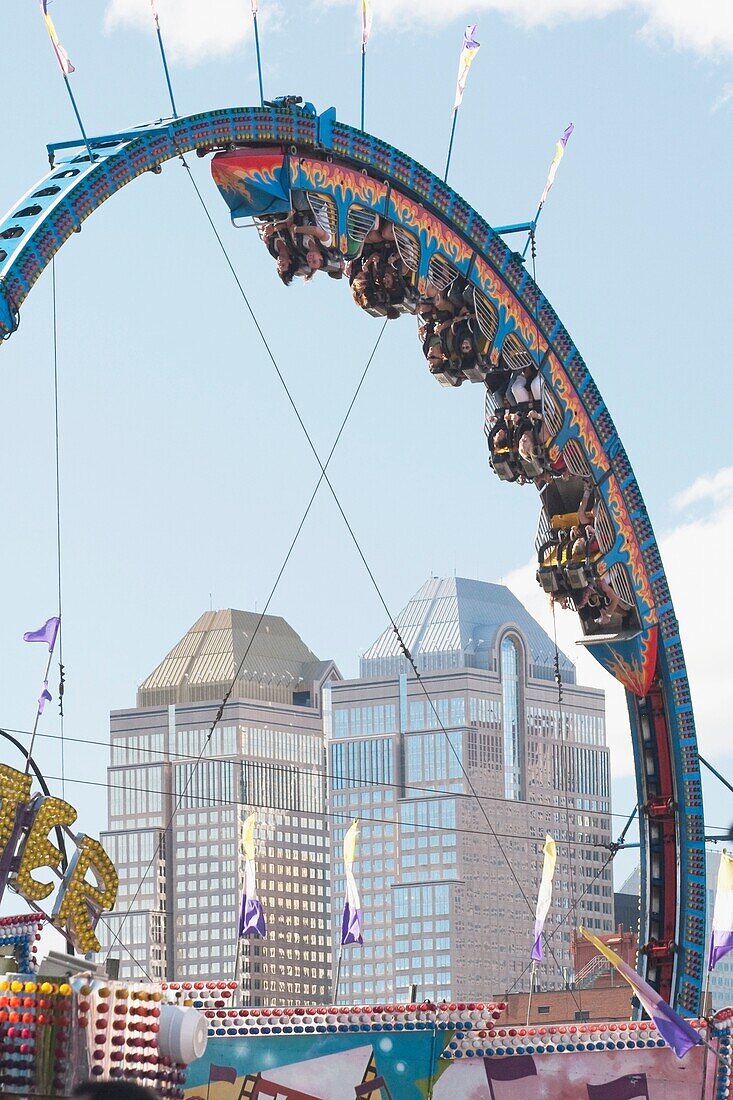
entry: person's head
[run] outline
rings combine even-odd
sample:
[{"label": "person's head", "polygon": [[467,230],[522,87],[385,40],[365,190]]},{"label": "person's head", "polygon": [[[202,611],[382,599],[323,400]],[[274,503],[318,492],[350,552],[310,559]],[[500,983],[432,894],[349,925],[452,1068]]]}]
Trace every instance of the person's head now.
[{"label": "person's head", "polygon": [[368,296],[366,292],[366,286],[364,282],[357,284],[356,279],[352,285],[352,295],[355,302],[360,308],[365,309],[369,308],[370,305]]},{"label": "person's head", "polygon": [[291,271],[292,265],[292,257],[287,251],[280,251],[278,255],[276,263],[278,275],[282,278]]},{"label": "person's head", "polygon": [[582,557],[586,555],[586,540],[583,538],[577,538],[572,545],[572,552],[573,556]]},{"label": "person's head", "polygon": [[460,341],[459,350],[461,355],[464,356],[470,355],[472,353],[473,349],[472,341],[468,338],[464,338]]},{"label": "person's head", "polygon": [[309,266],[312,270],[319,270],[325,266],[325,261],[323,255],[318,248],[310,248],[306,255],[306,259]]},{"label": "person's head", "polygon": [[396,285],[396,281],[395,277],[394,272],[387,269],[384,274],[382,280],[383,287],[386,289],[393,289]]},{"label": "person's head", "polygon": [[158,1100],[157,1094],[152,1090],[128,1081],[90,1081],[76,1087],[72,1096],[81,1100]]}]

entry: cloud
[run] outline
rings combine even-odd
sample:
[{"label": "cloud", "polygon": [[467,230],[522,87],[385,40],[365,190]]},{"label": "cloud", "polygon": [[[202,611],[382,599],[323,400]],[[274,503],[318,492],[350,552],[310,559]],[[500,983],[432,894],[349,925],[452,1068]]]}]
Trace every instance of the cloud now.
[{"label": "cloud", "polygon": [[711,476],[698,478],[691,486],[672,497],[672,507],[677,510],[683,510],[692,505],[704,502],[717,505],[723,505],[733,502],[733,467],[724,467]]},{"label": "cloud", "polygon": [[733,100],[733,82],[727,82],[724,86],[720,94],[713,104],[712,111],[717,111]]},{"label": "cloud", "polygon": [[[700,751],[708,757],[730,753],[729,691],[730,661],[727,640],[733,620],[733,582],[727,560],[733,540],[733,467],[725,467],[708,477],[700,478],[673,498],[673,506],[679,509],[694,504],[703,506],[700,516],[683,520],[658,537],[678,620],[692,692]],[[606,689],[607,737],[611,751],[615,776],[632,774],[633,766],[629,748],[629,726],[623,690],[595,661],[584,648],[574,644],[579,634],[575,616],[557,609],[556,618],[559,645],[576,664],[579,683]],[[505,579],[506,583],[552,636],[552,617],[546,599],[533,578],[536,566],[532,561]]]},{"label": "cloud", "polygon": [[[482,12],[500,14],[525,27],[554,26],[563,22],[605,18],[613,13],[628,12],[637,18],[639,32],[647,39],[660,41],[681,49],[689,49],[702,56],[721,56],[733,54],[733,21],[730,16],[730,0],[697,0],[696,4],[687,0],[455,0],[449,5],[443,0],[372,0],[377,32],[380,23],[392,26],[413,28],[418,21],[443,24],[461,15],[478,19]],[[353,0],[321,0],[327,6],[353,4]]]},{"label": "cloud", "polygon": [[[245,0],[184,0],[155,0],[167,48],[173,60],[194,64],[232,53],[252,36],[252,21]],[[119,27],[128,27],[154,33],[150,0],[110,0],[105,13],[105,30],[111,31]]]},{"label": "cloud", "polygon": [[[416,25],[441,26],[461,16],[479,19],[482,13],[497,13],[524,27],[553,26],[565,22],[604,18],[615,13],[627,12],[636,18],[639,33],[648,40],[690,50],[703,57],[721,57],[733,54],[733,21],[730,17],[730,0],[602,0],[451,0],[372,0],[375,34],[384,29],[414,32]],[[193,64],[233,52],[252,34],[247,0],[156,0],[170,53],[176,59]],[[109,31],[121,26],[151,29],[150,0],[109,0],[104,24]],[[354,34],[357,35],[358,7],[354,0],[312,0],[312,6],[323,8],[350,6],[354,13]],[[277,25],[281,9],[264,0],[260,7],[260,19]]]}]

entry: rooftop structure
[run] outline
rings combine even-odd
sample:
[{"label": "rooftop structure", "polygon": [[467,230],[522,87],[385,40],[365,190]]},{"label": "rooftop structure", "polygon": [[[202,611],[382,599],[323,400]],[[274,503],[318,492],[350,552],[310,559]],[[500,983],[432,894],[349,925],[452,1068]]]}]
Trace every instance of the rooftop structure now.
[{"label": "rooftop structure", "polygon": [[[503,585],[457,577],[429,579],[411,599],[397,617],[396,622],[400,634],[421,672],[463,668],[483,669],[496,672],[498,665],[497,636],[504,634],[510,626],[516,627],[524,639],[529,678],[550,680],[554,678],[555,647],[553,641],[510,590]],[[390,625],[365,652],[360,663],[361,678],[395,675],[409,669],[394,631]],[[560,650],[558,656],[563,682],[575,684],[575,667]]]}]

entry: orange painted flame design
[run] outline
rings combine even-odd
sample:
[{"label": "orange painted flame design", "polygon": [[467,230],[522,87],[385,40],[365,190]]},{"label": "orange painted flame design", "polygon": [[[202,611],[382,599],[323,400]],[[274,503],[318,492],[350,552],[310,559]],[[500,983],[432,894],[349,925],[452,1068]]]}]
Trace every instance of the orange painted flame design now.
[{"label": "orange painted flame design", "polygon": [[607,669],[627,690],[640,697],[644,696],[648,693],[655,674],[658,638],[658,628],[654,626],[645,632],[640,641],[641,653],[641,662],[630,661],[620,655],[614,657],[604,665]]},{"label": "orange painted flame design", "polygon": [[654,599],[643,558],[628,511],[615,476],[610,476],[608,483],[608,501],[610,511],[623,540],[623,546],[628,556],[628,567],[638,600],[641,605],[642,620],[644,627],[651,627],[655,620],[655,610]]},{"label": "orange painted flame design", "polygon": [[254,164],[248,163],[255,158],[229,159],[223,157],[213,160],[211,168],[214,181],[219,188],[242,195],[246,199],[251,199],[251,193],[248,185],[273,185],[276,181],[276,173],[282,165],[282,157],[276,157],[268,157],[269,165],[265,165],[260,161]]},{"label": "orange painted flame design", "polygon": [[477,256],[474,267],[474,274],[482,289],[499,307],[503,306],[507,316],[514,319],[516,328],[523,338],[530,350],[535,349],[541,357],[547,348],[547,343],[539,332],[537,323],[530,313],[522,306],[514,293],[500,278],[485,260]]},{"label": "orange painted flame design", "polygon": [[358,202],[370,207],[377,207],[384,199],[387,189],[385,185],[355,170],[336,164],[309,158],[304,158],[298,162],[291,161],[291,184],[296,185],[298,169],[302,172],[309,184],[316,190],[326,190],[343,203]]},{"label": "orange painted flame design", "polygon": [[474,250],[467,243],[438,218],[410,198],[393,190],[390,197],[391,204],[397,216],[406,228],[425,235],[425,241],[428,251],[432,253],[438,247],[447,259],[457,266],[468,264]]},{"label": "orange painted flame design", "polygon": [[571,414],[571,422],[575,425],[587,455],[591,463],[602,475],[608,470],[608,463],[593,424],[568,376],[556,355],[551,353],[548,360],[552,385],[557,396]]}]

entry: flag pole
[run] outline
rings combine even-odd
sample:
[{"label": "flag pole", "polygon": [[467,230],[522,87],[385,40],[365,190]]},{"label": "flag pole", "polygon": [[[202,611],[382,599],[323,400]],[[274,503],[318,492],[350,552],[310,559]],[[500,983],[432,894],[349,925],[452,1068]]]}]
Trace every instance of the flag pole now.
[{"label": "flag pole", "polygon": [[260,101],[261,106],[264,106],[264,99],[262,75],[260,47],[258,30],[257,9],[256,1],[252,8],[256,54],[259,87]]},{"label": "flag pole", "polygon": [[364,131],[365,113],[365,70],[366,48],[365,44],[362,42],[361,61],[361,130]]},{"label": "flag pole", "polygon": [[453,118],[448,151],[444,177],[444,182],[447,182],[448,174],[451,158],[458,113],[458,108],[455,108],[453,114]]},{"label": "flag pole", "polygon": [[[705,989],[704,989],[702,1006],[703,1016],[707,1013],[707,1007],[708,998],[710,995],[710,987],[712,970],[708,967],[706,978]],[[710,1014],[712,1017],[712,1003],[710,1006]]]},{"label": "flag pole", "polygon": [[526,1025],[529,1028],[531,1013],[531,1007],[534,985],[535,979],[536,963],[533,959],[531,966],[530,977],[530,988],[528,1000]]},{"label": "flag pole", "polygon": [[62,72],[63,77],[65,84],[74,112],[78,124],[89,156],[90,163],[94,160],[89,140],[86,134],[83,124],[67,74]]},{"label": "flag pole", "polygon": [[167,60],[157,11],[154,7],[153,11],[156,29],[156,33],[160,50],[164,73],[174,118],[178,118],[178,114],[174,98]]},{"label": "flag pole", "polygon": [[540,204],[534,218],[530,224],[530,228],[524,248],[522,252],[522,258],[525,258],[532,237],[536,230],[537,224],[539,220],[544,203],[540,203]]},{"label": "flag pole", "polygon": [[[33,749],[39,721],[41,714],[40,704],[37,709],[26,760],[25,770],[25,774],[29,774],[30,760]],[[50,650],[43,680],[45,685],[48,679],[54,650]]]},{"label": "flag pole", "polygon": [[333,1003],[335,1006],[338,1002],[338,998],[340,982],[341,969],[343,950],[343,944],[340,944],[337,962],[337,967],[333,993]]}]

